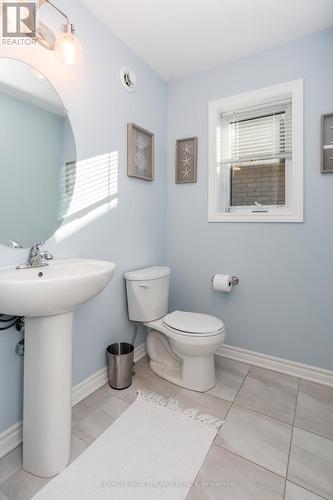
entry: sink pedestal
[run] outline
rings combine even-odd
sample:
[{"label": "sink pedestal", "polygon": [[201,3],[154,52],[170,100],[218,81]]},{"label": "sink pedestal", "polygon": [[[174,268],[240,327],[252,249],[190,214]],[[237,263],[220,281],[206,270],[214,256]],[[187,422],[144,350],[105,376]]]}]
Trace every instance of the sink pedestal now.
[{"label": "sink pedestal", "polygon": [[51,477],[62,471],[69,464],[71,451],[71,421],[72,399],[72,334],[73,312],[52,316],[25,318],[24,390],[23,429],[23,469],[35,475],[43,477]]},{"label": "sink pedestal", "polygon": [[73,313],[77,308],[102,292],[111,280],[115,269],[115,263],[91,259],[73,258],[53,261],[47,266],[41,268],[29,267],[22,270],[12,266],[0,267],[0,312],[8,315],[25,317],[24,395],[23,422],[23,469],[35,475],[45,477],[51,477],[62,471],[69,464],[71,451],[72,368],[72,331]]}]

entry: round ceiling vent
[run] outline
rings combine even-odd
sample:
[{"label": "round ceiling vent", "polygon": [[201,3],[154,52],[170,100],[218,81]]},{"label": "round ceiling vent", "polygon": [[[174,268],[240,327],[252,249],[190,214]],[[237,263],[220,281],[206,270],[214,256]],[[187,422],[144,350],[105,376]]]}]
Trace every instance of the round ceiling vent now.
[{"label": "round ceiling vent", "polygon": [[137,83],[137,77],[135,73],[129,68],[122,68],[120,72],[120,78],[123,85],[128,91],[133,91],[136,89]]}]

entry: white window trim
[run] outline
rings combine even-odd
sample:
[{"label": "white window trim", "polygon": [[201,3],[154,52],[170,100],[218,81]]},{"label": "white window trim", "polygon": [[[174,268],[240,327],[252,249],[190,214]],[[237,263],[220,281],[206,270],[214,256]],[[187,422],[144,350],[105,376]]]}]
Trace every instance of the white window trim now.
[{"label": "white window trim", "polygon": [[[298,223],[303,222],[303,79],[296,80],[217,100],[209,103],[209,125],[208,130],[209,134],[208,141],[209,146],[208,171],[208,222],[294,222]],[[235,212],[226,213],[217,211],[216,188],[217,166],[217,143],[216,132],[221,113],[228,112],[246,107],[268,103],[275,99],[282,98],[287,96],[292,97],[292,146],[293,150],[291,180],[291,206],[285,211],[279,210],[265,213]]]}]

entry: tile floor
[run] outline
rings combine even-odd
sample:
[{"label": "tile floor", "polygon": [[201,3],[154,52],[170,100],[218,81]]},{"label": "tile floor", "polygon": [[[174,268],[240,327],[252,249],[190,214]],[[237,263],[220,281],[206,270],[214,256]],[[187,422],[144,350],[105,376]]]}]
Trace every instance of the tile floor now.
[{"label": "tile floor", "polygon": [[[72,460],[79,456],[134,400],[138,389],[158,393],[167,398],[177,398],[183,407],[197,407],[206,413],[225,418],[225,423],[216,438],[207,456],[188,496],[188,500],[318,500],[322,499],[333,500],[333,388],[298,379],[293,377],[218,357],[216,361],[217,383],[213,389],[203,394],[197,393],[180,388],[158,377],[151,372],[146,357],[136,365],[133,385],[125,391],[115,391],[106,385],[73,408]],[[48,481],[31,475],[22,470],[21,459],[21,446],[0,460],[0,500],[28,500]]]}]

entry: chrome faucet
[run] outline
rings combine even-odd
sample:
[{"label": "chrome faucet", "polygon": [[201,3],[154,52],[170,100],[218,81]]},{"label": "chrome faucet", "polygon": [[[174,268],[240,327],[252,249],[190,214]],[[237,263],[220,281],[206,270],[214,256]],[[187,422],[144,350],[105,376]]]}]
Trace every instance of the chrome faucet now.
[{"label": "chrome faucet", "polygon": [[40,247],[44,245],[45,242],[39,242],[31,247],[30,252],[27,263],[22,265],[17,266],[17,269],[24,269],[36,267],[43,267],[48,265],[48,261],[53,259],[53,255],[47,251],[41,251]]}]

